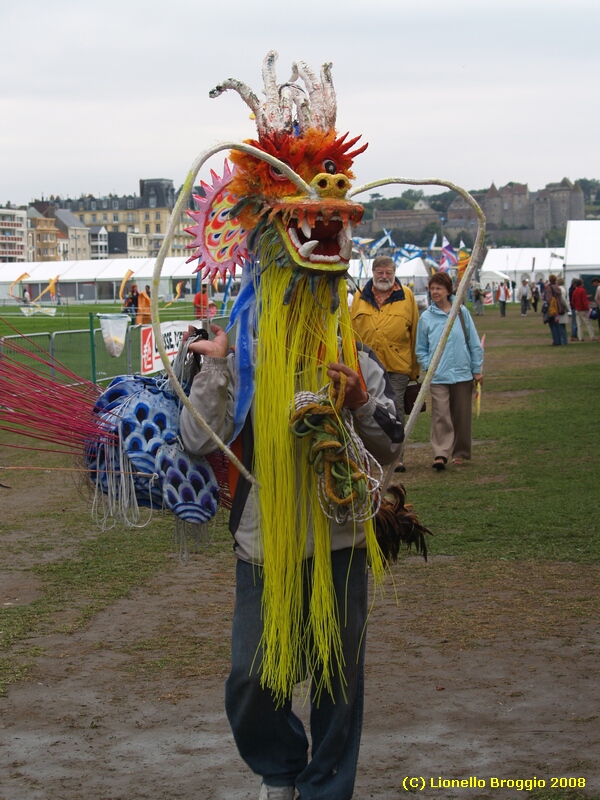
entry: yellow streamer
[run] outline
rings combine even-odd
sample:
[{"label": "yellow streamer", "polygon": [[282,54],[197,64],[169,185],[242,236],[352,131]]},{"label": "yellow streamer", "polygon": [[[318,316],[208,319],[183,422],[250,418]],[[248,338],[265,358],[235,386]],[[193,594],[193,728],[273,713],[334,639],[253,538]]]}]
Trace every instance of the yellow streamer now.
[{"label": "yellow streamer", "polygon": [[[340,360],[340,335],[343,362],[357,370],[357,358],[350,323],[345,283],[340,281],[340,307],[334,314],[329,312],[330,290],[325,278],[318,284],[317,299],[312,294],[306,277],[301,279],[293,302],[287,306],[282,303],[291,272],[273,264],[262,273],[260,287],[261,312],[258,324],[255,399],[255,459],[264,575],[263,608],[264,620],[262,678],[279,702],[291,695],[294,684],[309,671],[317,681],[316,692],[331,689],[331,677],[344,669],[339,621],[344,609],[337,608],[333,586],[331,567],[330,521],[320,507],[314,470],[308,463],[306,442],[296,440],[288,427],[297,391],[316,392],[328,381],[324,365]],[[376,540],[373,522],[365,523],[369,559],[376,581],[383,580],[384,567]],[[302,578],[310,563],[312,567],[312,594],[307,614],[303,613]],[[311,562],[306,561],[307,535],[312,538],[314,556]]]}]

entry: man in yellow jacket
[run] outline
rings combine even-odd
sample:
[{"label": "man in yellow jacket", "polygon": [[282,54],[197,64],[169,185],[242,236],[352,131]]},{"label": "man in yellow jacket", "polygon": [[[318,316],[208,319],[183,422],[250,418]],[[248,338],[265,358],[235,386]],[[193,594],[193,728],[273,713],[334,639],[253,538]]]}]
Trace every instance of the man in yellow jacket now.
[{"label": "man in yellow jacket", "polygon": [[[372,263],[373,278],[366,283],[362,290],[355,293],[351,309],[351,319],[356,338],[373,350],[385,368],[396,396],[396,407],[399,415],[404,421],[404,394],[410,380],[416,380],[419,375],[419,368],[415,353],[416,334],[419,317],[418,308],[412,291],[398,282],[395,277],[395,264],[392,258],[385,256],[377,256]],[[395,470],[403,473],[405,468],[401,460]]]}]

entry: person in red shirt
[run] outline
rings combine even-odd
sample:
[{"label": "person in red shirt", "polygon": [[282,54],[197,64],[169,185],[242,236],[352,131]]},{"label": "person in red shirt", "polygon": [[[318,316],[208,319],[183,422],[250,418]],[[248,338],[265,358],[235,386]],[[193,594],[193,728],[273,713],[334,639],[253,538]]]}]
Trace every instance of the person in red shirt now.
[{"label": "person in red shirt", "polygon": [[590,308],[586,292],[581,279],[577,279],[577,282],[571,298],[571,306],[576,315],[577,323],[577,335],[578,341],[583,341],[583,325],[586,325],[590,341],[595,339],[591,322],[589,318],[589,312]]},{"label": "person in red shirt", "polygon": [[207,318],[208,301],[209,302],[207,290],[203,287],[196,293],[193,304],[195,313],[195,318]]}]

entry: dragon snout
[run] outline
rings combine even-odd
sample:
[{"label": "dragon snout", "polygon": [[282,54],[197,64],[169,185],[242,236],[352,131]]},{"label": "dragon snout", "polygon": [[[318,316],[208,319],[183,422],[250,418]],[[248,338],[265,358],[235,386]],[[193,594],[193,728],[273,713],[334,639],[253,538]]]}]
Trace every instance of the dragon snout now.
[{"label": "dragon snout", "polygon": [[342,173],[331,174],[327,173],[319,173],[311,180],[311,185],[316,191],[319,196],[324,197],[344,198],[350,187],[349,179]]}]

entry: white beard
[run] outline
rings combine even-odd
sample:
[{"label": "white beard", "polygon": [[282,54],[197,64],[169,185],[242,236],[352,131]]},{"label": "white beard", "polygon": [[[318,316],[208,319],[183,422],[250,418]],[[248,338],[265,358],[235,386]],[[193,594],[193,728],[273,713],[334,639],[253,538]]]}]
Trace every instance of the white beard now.
[{"label": "white beard", "polygon": [[387,291],[393,287],[396,279],[382,278],[377,279],[373,278],[373,284],[375,288],[379,291],[383,292]]}]

